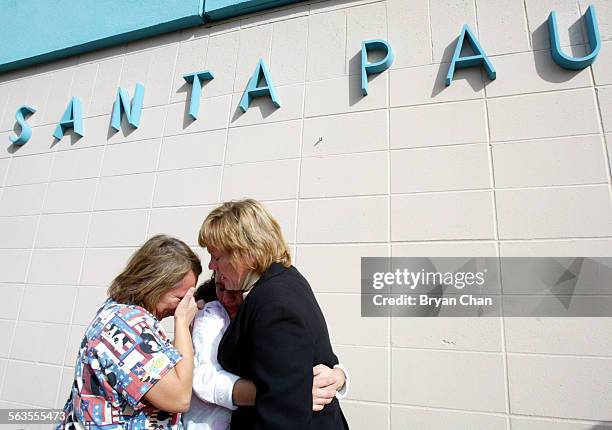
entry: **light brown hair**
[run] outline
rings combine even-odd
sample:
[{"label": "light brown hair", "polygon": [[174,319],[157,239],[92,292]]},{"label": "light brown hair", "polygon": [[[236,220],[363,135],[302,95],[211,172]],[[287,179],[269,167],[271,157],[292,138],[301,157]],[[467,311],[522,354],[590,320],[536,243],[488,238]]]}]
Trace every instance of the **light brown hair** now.
[{"label": "light brown hair", "polygon": [[115,302],[141,306],[155,315],[155,309],[162,295],[176,286],[189,272],[193,272],[196,278],[201,274],[202,270],[199,258],[185,243],[178,239],[164,235],[156,235],[150,239],[132,255],[126,267],[114,280],[108,290],[108,294]]},{"label": "light brown hair", "polygon": [[286,267],[291,266],[291,259],[288,247],[283,237],[279,224],[265,207],[259,202],[253,199],[226,202],[209,213],[200,229],[198,241],[200,246],[230,253],[232,265],[239,261],[258,274],[262,274],[274,262],[279,263]]}]

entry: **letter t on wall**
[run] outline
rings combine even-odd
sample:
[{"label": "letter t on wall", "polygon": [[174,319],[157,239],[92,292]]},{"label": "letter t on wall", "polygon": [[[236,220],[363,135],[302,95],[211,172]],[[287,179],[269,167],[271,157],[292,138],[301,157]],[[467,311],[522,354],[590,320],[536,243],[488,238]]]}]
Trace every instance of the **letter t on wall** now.
[{"label": "letter t on wall", "polygon": [[[390,45],[385,40],[370,40],[362,42],[361,59],[361,87],[363,96],[368,96],[368,75],[381,72],[389,68],[393,64],[394,56],[393,51]],[[368,63],[368,52],[373,51],[382,51],[386,53],[383,59],[374,63]]]},{"label": "letter t on wall", "polygon": [[190,100],[189,115],[195,120],[197,119],[199,111],[201,94],[202,90],[202,85],[203,81],[208,80],[212,80],[214,77],[213,73],[208,71],[201,71],[183,75],[184,80],[188,83],[192,85]]}]

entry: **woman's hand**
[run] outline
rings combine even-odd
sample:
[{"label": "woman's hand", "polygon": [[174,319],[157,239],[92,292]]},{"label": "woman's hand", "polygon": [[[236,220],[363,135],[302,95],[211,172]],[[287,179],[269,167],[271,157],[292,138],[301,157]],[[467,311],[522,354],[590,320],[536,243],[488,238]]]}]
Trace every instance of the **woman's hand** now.
[{"label": "woman's hand", "polygon": [[193,296],[196,288],[190,288],[185,295],[181,300],[176,308],[174,315],[175,323],[180,323],[185,324],[189,326],[193,320],[198,310],[198,305],[195,300]]},{"label": "woman's hand", "polygon": [[331,403],[337,392],[345,383],[345,376],[343,371],[338,368],[332,369],[322,364],[313,367],[313,388],[312,392],[313,396],[313,411],[321,411],[325,405]]}]

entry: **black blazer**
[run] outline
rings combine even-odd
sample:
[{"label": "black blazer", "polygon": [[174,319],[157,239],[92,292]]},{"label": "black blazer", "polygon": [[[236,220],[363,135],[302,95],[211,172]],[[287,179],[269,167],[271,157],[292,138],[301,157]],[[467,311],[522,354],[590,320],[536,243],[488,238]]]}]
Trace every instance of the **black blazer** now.
[{"label": "black blazer", "polygon": [[240,407],[232,413],[231,430],[307,430],[338,430],[349,429],[336,398],[320,412],[312,412],[312,366],[321,363],[331,367],[339,362],[332,349],[324,316],[307,281],[295,267],[285,268],[275,262],[259,279],[245,299],[234,320],[225,332],[218,350],[218,361],[224,369],[239,376],[253,380],[257,388],[255,407]]}]

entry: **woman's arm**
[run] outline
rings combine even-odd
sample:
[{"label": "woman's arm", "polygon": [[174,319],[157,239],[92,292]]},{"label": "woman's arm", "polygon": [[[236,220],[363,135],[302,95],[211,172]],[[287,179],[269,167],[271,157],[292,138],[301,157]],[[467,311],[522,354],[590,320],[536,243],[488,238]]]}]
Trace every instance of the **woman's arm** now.
[{"label": "woman's arm", "polygon": [[152,387],[143,397],[155,408],[169,412],[184,412],[188,410],[190,405],[194,363],[192,342],[189,327],[197,311],[197,305],[193,297],[194,289],[192,288],[187,293],[176,308],[174,318],[174,347],[181,354],[182,359]]}]

